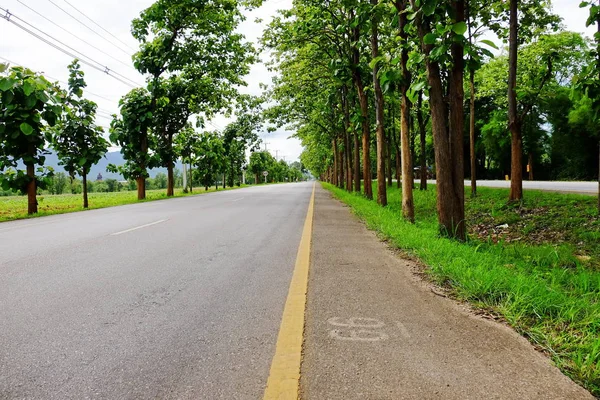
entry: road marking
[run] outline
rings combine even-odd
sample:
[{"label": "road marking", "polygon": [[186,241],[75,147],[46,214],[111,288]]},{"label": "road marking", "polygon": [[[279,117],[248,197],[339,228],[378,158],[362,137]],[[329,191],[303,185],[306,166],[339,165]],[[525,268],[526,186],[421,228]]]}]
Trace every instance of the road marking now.
[{"label": "road marking", "polygon": [[348,332],[348,336],[343,336],[344,332],[336,330],[329,331],[329,336],[334,339],[338,340],[349,341],[376,342],[381,340],[385,340],[389,339],[389,335],[383,332],[376,331],[364,329],[358,330],[351,330]]},{"label": "road marking", "polygon": [[294,270],[284,310],[277,341],[275,354],[272,362],[269,376],[263,399],[268,400],[276,399],[281,400],[297,400],[299,395],[299,385],[305,315],[306,297],[308,282],[308,274],[310,262],[310,254],[314,209],[315,183],[313,189],[301,238]]},{"label": "road marking", "polygon": [[236,202],[241,200],[245,198],[243,197],[239,198],[236,199],[230,201],[232,202]]},{"label": "road marking", "polygon": [[397,325],[399,329],[402,336],[406,339],[410,339],[411,337],[407,329],[403,323],[401,322],[397,322]]},{"label": "road marking", "polygon": [[164,219],[162,220],[156,221],[151,223],[132,228],[111,234],[112,236],[116,236],[119,235],[133,231],[147,227],[162,223],[167,221],[169,219]]}]

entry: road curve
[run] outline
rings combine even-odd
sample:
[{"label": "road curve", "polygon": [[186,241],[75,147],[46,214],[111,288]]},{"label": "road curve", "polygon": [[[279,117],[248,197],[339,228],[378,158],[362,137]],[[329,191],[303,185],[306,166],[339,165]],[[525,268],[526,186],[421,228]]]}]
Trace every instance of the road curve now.
[{"label": "road curve", "polygon": [[251,188],[0,224],[0,369],[0,398],[67,399],[131,399],[135,398],[212,399],[255,399],[261,397],[267,378],[313,183],[299,183]]}]

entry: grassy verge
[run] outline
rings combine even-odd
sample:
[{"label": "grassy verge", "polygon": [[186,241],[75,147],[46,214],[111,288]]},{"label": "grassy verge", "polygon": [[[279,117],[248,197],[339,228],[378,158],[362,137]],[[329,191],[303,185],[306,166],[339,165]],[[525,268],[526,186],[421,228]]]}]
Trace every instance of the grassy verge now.
[{"label": "grassy verge", "polygon": [[[27,215],[27,196],[16,196],[0,197],[0,222],[18,219],[32,218],[49,215],[83,211],[83,200],[81,194],[65,194],[61,195],[38,195],[38,213],[33,215]],[[120,191],[122,192],[100,193],[89,193],[89,209],[96,209],[129,204],[138,203],[136,191]],[[161,189],[157,190],[147,190],[144,202],[168,199],[166,195],[166,189]],[[217,191],[213,187],[206,192],[203,188],[196,189],[191,193],[184,193],[182,189],[176,189],[174,197],[181,197],[213,192]],[[238,189],[238,187],[228,188],[218,191]],[[247,185],[243,185],[240,187],[247,187]]]},{"label": "grassy verge", "polygon": [[426,271],[434,282],[450,289],[457,298],[471,302],[474,306],[500,316],[539,348],[547,353],[561,370],[588,389],[596,396],[600,396],[600,269],[598,265],[599,251],[600,218],[594,208],[595,197],[526,191],[526,201],[519,205],[507,205],[508,190],[481,188],[477,198],[466,200],[466,212],[470,227],[470,238],[467,244],[439,237],[435,207],[435,186],[426,192],[415,191],[416,224],[405,223],[400,216],[400,194],[396,188],[388,192],[389,206],[384,208],[358,194],[353,194],[327,184],[322,185],[347,205],[371,228],[395,245],[421,260],[427,266]]}]

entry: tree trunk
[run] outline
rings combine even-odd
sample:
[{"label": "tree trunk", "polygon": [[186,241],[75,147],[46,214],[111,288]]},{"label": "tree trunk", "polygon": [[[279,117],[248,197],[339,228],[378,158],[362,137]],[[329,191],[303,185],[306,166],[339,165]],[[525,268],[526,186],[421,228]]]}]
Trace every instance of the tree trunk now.
[{"label": "tree trunk", "polygon": [[360,27],[358,26],[353,29],[353,40],[355,44],[352,49],[352,75],[357,91],[361,113],[363,160],[363,183],[365,196],[369,199],[373,199],[372,187],[370,153],[370,132],[368,106],[368,102],[359,68],[360,62],[360,53],[357,46],[360,40]]},{"label": "tree trunk", "polygon": [[388,132],[386,151],[387,159],[387,174],[386,172],[387,179],[387,183],[388,187],[392,187],[393,183],[392,165],[393,161],[392,155],[393,151],[392,139],[392,132]]},{"label": "tree trunk", "polygon": [[518,0],[510,0],[509,39],[509,67],[508,90],[508,113],[509,127],[511,134],[511,183],[509,201],[519,201],[523,199],[522,178],[522,162],[523,146],[522,139],[521,124],[517,114],[517,99],[516,94],[517,72],[518,46],[517,36],[518,34]]},{"label": "tree trunk", "polygon": [[477,190],[476,169],[475,139],[475,92],[474,79],[475,71],[470,69],[470,77],[469,81],[470,91],[470,121],[469,126],[470,148],[470,166],[471,174],[470,172],[471,184],[471,196],[475,198]]},{"label": "tree trunk", "polygon": [[[137,188],[138,200],[144,200],[146,197],[146,190],[145,185],[146,177],[137,177],[136,180],[137,184]],[[148,145],[147,130],[142,138],[140,146],[141,152],[146,156],[148,152]],[[141,163],[140,167],[145,173],[146,167],[145,163]]]},{"label": "tree trunk", "polygon": [[332,183],[334,186],[338,186],[338,179],[339,175],[338,170],[338,164],[339,166],[338,158],[337,143],[337,139],[333,138],[335,139],[332,139],[332,148],[334,160],[333,161],[333,170]]},{"label": "tree trunk", "polygon": [[87,180],[87,175],[88,171],[84,168],[83,167],[82,174],[82,183],[83,189],[82,187],[83,197],[83,208],[88,208],[89,204],[88,203],[88,199]]},{"label": "tree trunk", "polygon": [[[361,191],[360,165],[360,141],[358,132],[353,127],[354,145],[354,155],[353,153],[354,159],[354,191],[359,192]],[[355,105],[353,102],[353,109],[355,109]]]},{"label": "tree trunk", "polygon": [[345,160],[344,151],[342,151],[338,146],[338,159],[339,163],[338,170],[339,176],[338,180],[338,184],[339,188],[343,189],[345,185],[345,180],[344,182],[345,174]]},{"label": "tree trunk", "polygon": [[428,172],[426,160],[426,129],[422,111],[423,93],[421,90],[418,97],[418,104],[416,112],[417,116],[417,122],[419,127],[420,141],[420,190],[427,190],[427,186]]},{"label": "tree trunk", "polygon": [[353,182],[352,165],[352,156],[350,132],[350,116],[348,94],[348,90],[345,84],[342,88],[342,104],[344,119],[344,133],[343,137],[344,141],[345,157],[345,164],[346,174],[345,178],[346,182],[346,191],[352,191]]},{"label": "tree trunk", "polygon": [[189,170],[189,185],[190,193],[194,192],[193,191],[193,173],[192,164],[190,161]]},{"label": "tree trunk", "polygon": [[[403,45],[401,60],[402,82],[400,87],[401,95],[401,149],[402,153],[401,157],[402,175],[402,213],[404,218],[409,221],[414,223],[415,216],[414,211],[413,188],[414,183],[413,174],[412,159],[410,143],[410,123],[409,119],[410,107],[410,102],[407,96],[407,92],[410,85],[411,76],[407,66],[408,58],[408,49]],[[399,33],[404,45],[408,39],[408,35],[405,31],[405,27],[407,23],[407,14],[404,12],[407,5],[407,1],[402,1],[402,8],[399,17]]]},{"label": "tree trunk", "polygon": [[533,152],[530,151],[528,154],[528,177],[529,181],[533,181],[534,180],[533,167],[533,160],[534,162]]},{"label": "tree trunk", "polygon": [[[377,203],[383,206],[387,206],[387,192],[385,172],[385,168],[386,156],[385,152],[386,146],[386,141],[384,127],[384,104],[383,95],[378,75],[379,69],[379,64],[375,63],[373,67],[373,84],[375,96],[376,122],[377,154],[377,185],[378,189],[377,196]],[[371,20],[371,41],[372,59],[379,57],[378,38],[378,19],[374,11]],[[375,7],[380,0],[371,0],[371,5]]]},{"label": "tree trunk", "polygon": [[[28,201],[28,214],[34,214],[38,212],[37,194],[37,190],[35,174],[35,166],[32,164],[26,164],[27,174],[30,180],[27,185]],[[34,150],[29,153],[33,153]]]},{"label": "tree trunk", "polygon": [[402,184],[402,174],[401,157],[400,150],[396,148],[396,172],[397,188],[401,188]]},{"label": "tree trunk", "polygon": [[144,200],[146,196],[145,192],[145,181],[146,181],[144,177],[138,177],[137,179],[136,177],[137,188],[137,192],[138,200]]},{"label": "tree trunk", "polygon": [[[448,92],[450,104],[449,111],[445,99],[445,93],[442,81],[440,67],[436,61],[431,60],[429,56],[434,47],[424,43],[424,37],[430,30],[430,23],[424,20],[419,12],[416,17],[418,32],[425,59],[428,81],[430,88],[429,94],[437,176],[437,194],[436,198],[439,224],[441,233],[461,240],[466,238],[464,215],[464,166],[462,142],[464,126],[463,104],[464,90],[462,85],[464,68],[463,47],[460,42],[451,44],[451,53],[453,66],[450,72]],[[453,8],[452,13],[455,17],[455,24],[464,20],[464,1],[452,1]],[[414,7],[417,1],[411,0]]]},{"label": "tree trunk", "polygon": [[[600,80],[600,12],[597,15],[597,35],[595,38],[597,49],[597,70],[599,75],[598,79]],[[600,215],[600,132],[598,132],[598,141],[599,139],[598,148],[599,152],[598,153],[598,159],[599,164],[598,175],[598,212]],[[599,7],[600,5],[600,0],[599,1]]]},{"label": "tree trunk", "polygon": [[174,196],[174,170],[173,172],[174,166],[172,162],[168,164],[167,171],[167,196],[170,197]]}]

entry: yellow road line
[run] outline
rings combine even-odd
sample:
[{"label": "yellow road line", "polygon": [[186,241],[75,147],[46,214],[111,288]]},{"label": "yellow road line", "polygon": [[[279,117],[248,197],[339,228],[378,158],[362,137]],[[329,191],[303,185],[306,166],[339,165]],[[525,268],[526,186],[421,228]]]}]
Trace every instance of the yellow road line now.
[{"label": "yellow road line", "polygon": [[299,395],[299,384],[303,337],[304,325],[304,318],[308,280],[315,191],[315,184],[313,189],[298,251],[294,270],[284,310],[276,347],[276,351],[271,366],[270,373],[264,395],[264,400],[297,400]]}]

